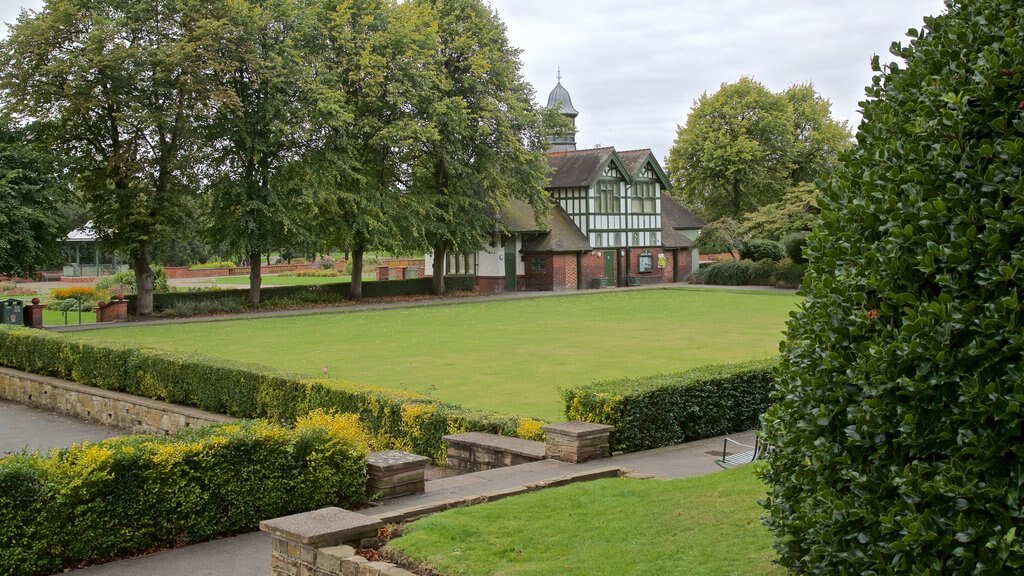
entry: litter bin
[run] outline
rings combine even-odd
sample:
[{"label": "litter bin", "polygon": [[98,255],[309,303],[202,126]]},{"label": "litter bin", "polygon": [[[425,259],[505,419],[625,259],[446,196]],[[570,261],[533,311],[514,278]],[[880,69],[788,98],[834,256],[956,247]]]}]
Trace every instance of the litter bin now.
[{"label": "litter bin", "polygon": [[10,298],[0,302],[0,323],[20,326],[24,326],[24,318],[23,301],[16,299]]}]

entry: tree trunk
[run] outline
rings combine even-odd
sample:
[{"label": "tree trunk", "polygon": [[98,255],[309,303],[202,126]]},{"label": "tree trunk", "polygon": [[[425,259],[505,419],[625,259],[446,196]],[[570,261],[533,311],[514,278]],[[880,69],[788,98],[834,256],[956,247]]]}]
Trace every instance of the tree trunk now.
[{"label": "tree trunk", "polygon": [[351,277],[349,297],[352,301],[362,301],[362,277],[364,249],[361,247],[355,247],[351,253],[351,258],[349,266]]},{"label": "tree trunk", "polygon": [[135,273],[137,291],[136,310],[136,314],[141,317],[153,315],[153,297],[154,275],[149,265],[146,245],[142,243],[137,248],[132,266]]},{"label": "tree trunk", "polygon": [[734,219],[739,220],[741,215],[742,205],[742,191],[738,180],[733,180],[732,191],[731,205],[732,212],[731,217]]},{"label": "tree trunk", "polygon": [[258,250],[254,250],[249,255],[248,259],[250,263],[250,273],[249,277],[250,281],[249,294],[250,304],[254,309],[259,307],[260,303],[261,289],[261,252]]},{"label": "tree trunk", "polygon": [[433,255],[434,253],[432,285],[432,293],[438,296],[442,296],[446,294],[446,289],[444,279],[445,266],[447,254],[445,247],[440,243],[434,246]]}]

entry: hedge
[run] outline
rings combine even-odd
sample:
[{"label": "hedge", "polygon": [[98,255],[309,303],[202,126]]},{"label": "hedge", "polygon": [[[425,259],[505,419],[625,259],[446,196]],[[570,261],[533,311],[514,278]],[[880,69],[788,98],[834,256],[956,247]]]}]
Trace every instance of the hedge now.
[{"label": "hedge", "polygon": [[58,572],[67,565],[146,551],[154,547],[170,547],[210,540],[218,536],[256,529],[260,520],[335,505],[352,505],[365,501],[367,446],[354,418],[317,414],[299,422],[294,430],[256,420],[214,425],[187,431],[174,437],[129,436],[52,451],[48,456],[32,453],[15,454],[0,460],[0,573],[15,576]]},{"label": "hedge", "polygon": [[768,408],[770,395],[776,387],[776,359],[737,364],[708,366],[680,373],[603,381],[563,391],[563,398],[569,419],[609,424],[616,427],[611,436],[612,449],[628,452],[650,449],[752,429],[758,426],[759,418]]},{"label": "hedge", "polygon": [[[261,300],[268,303],[274,300],[293,301],[342,302],[349,298],[350,282],[338,282],[315,285],[295,286],[273,286],[261,288]],[[154,293],[154,312],[158,313],[184,303],[207,303],[230,304],[245,308],[249,302],[248,290],[226,289],[224,290],[212,290]],[[363,298],[374,298],[430,294],[432,278],[427,277],[415,279],[379,281],[365,281],[362,286]],[[470,275],[452,275],[445,277],[446,288],[451,291],[471,291],[475,289],[475,277]],[[137,295],[126,295],[129,305],[129,312],[135,315]]]},{"label": "hedge", "polygon": [[423,395],[335,380],[313,379],[261,367],[193,354],[185,354],[121,345],[73,340],[59,334],[30,329],[0,325],[0,365],[38,374],[57,377],[100,388],[119,391],[243,418],[266,418],[277,422],[288,423],[314,409],[321,408],[358,414],[363,425],[372,436],[374,449],[396,448],[411,451],[443,463],[445,450],[442,436],[467,431],[479,431],[538,439],[540,433],[535,421],[527,418],[470,410],[454,405],[441,403]]},{"label": "hedge", "polygon": [[724,285],[734,286],[753,285],[774,286],[784,288],[798,288],[803,278],[805,267],[788,259],[777,262],[766,260],[754,261],[750,260],[728,261],[722,261],[707,265],[702,265],[698,271],[691,273],[687,280],[691,284]]}]

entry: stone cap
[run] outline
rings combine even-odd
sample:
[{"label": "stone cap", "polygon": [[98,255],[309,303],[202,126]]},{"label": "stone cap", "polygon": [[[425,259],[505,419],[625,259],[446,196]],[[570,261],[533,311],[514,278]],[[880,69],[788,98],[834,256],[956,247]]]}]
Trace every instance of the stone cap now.
[{"label": "stone cap", "polygon": [[550,424],[540,427],[545,432],[581,439],[604,435],[608,434],[614,430],[614,426],[580,421],[571,421],[559,423]]},{"label": "stone cap", "polygon": [[383,523],[378,519],[336,507],[329,507],[321,509],[260,522],[259,529],[269,533],[275,537],[300,544],[316,546],[333,546],[342,543],[356,541],[363,538],[376,536]]},{"label": "stone cap", "polygon": [[367,464],[370,469],[391,471],[402,470],[409,468],[422,468],[431,462],[430,458],[398,450],[387,450],[383,451],[372,452],[368,454]]},{"label": "stone cap", "polygon": [[469,432],[443,436],[443,440],[449,443],[458,443],[485,448],[495,449],[505,452],[540,459],[544,459],[546,447],[543,443],[524,439],[479,432]]}]

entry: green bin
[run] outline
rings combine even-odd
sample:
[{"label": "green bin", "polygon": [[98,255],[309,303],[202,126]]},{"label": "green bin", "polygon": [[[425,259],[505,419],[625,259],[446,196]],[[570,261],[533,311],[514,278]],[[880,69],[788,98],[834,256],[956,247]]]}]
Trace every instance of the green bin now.
[{"label": "green bin", "polygon": [[627,286],[633,287],[641,285],[640,277],[634,276],[627,276]]},{"label": "green bin", "polygon": [[24,326],[24,318],[23,301],[12,298],[0,301],[0,323],[4,324]]}]

